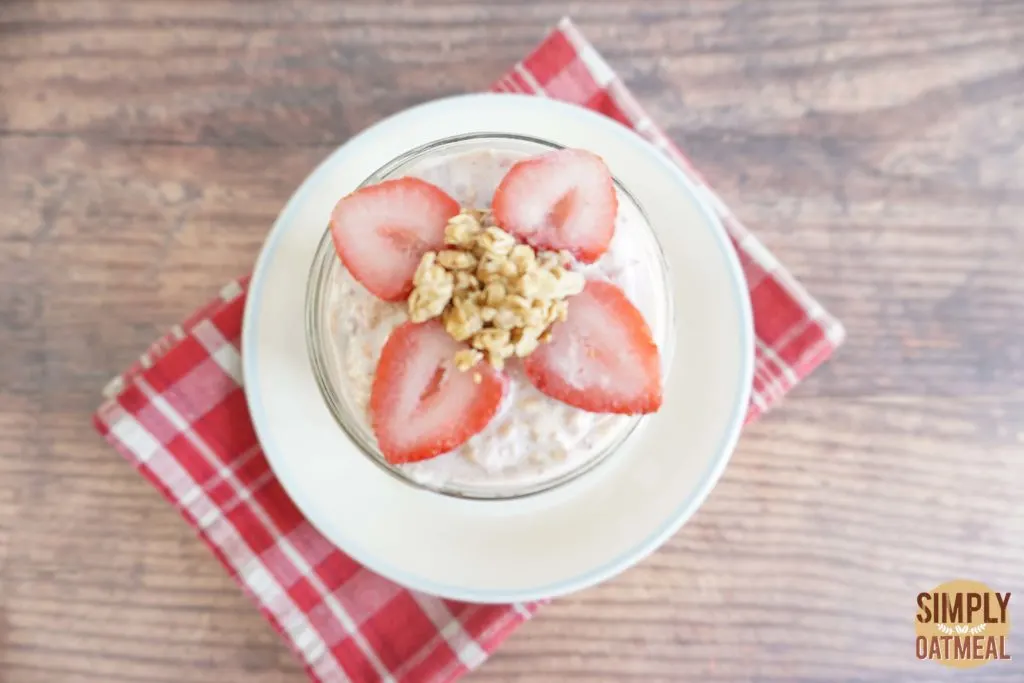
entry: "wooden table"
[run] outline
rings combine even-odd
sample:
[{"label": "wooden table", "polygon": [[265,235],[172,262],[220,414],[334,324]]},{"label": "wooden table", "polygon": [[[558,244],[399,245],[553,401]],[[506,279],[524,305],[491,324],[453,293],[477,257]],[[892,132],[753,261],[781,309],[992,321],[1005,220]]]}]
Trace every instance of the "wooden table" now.
[{"label": "wooden table", "polygon": [[[1020,660],[957,673],[913,658],[915,595],[951,578],[976,578],[1024,600],[1024,247],[1024,6],[1019,0],[589,1],[570,8],[581,27],[737,211],[850,330],[847,345],[777,410],[747,430],[724,478],[694,519],[657,554],[609,584],[557,602],[519,631],[472,681],[769,681],[1022,680]],[[305,174],[338,144],[383,116],[436,96],[481,89],[536,43],[564,9],[542,2],[361,2],[39,1],[2,0],[0,24],[0,680],[20,683],[154,681],[303,681],[296,661],[170,507],[91,431],[90,416],[102,385],[153,339],[250,267],[273,218]],[[1024,660],[1023,625],[1010,637],[1011,653]]]}]

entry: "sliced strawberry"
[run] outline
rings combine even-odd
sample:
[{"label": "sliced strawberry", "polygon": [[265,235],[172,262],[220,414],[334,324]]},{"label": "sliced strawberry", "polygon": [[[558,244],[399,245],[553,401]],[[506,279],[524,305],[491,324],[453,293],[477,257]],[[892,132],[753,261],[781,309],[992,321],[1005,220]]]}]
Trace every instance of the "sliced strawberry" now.
[{"label": "sliced strawberry", "polygon": [[524,360],[524,367],[528,378],[542,392],[556,399],[589,412],[631,414],[651,413],[658,410],[662,403],[660,355],[649,328],[642,316],[619,287],[607,282],[589,281],[581,294],[569,298],[568,320],[553,326],[551,343],[542,345]]},{"label": "sliced strawberry", "polygon": [[409,177],[389,180],[357,190],[341,199],[334,208],[331,219],[331,233],[337,253],[345,266],[360,283],[376,296],[387,301],[402,301],[412,291],[412,277],[424,252],[443,248],[445,227],[448,220],[460,211],[459,203],[441,189],[423,180]]},{"label": "sliced strawberry", "polygon": [[[386,342],[376,369],[370,400],[371,423],[381,451],[387,461],[394,464],[409,463],[434,457],[456,448],[485,427],[498,411],[508,385],[506,376],[482,362],[469,371],[460,371],[454,366],[453,355],[463,346],[453,340],[437,320],[421,324],[405,323],[395,329]],[[475,382],[474,375],[480,375],[479,383]]]},{"label": "sliced strawberry", "polygon": [[509,171],[496,189],[492,203],[494,216],[498,224],[535,248],[554,250],[567,250],[584,263],[593,263],[606,251],[614,233],[618,201],[610,170],[599,157],[587,151],[575,149],[562,149],[516,163]]}]

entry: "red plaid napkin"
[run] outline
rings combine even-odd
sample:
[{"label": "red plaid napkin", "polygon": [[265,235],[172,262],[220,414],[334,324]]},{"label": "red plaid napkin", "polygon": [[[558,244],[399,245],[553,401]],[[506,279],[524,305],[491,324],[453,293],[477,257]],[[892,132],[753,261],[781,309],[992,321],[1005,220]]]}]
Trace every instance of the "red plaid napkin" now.
[{"label": "red plaid napkin", "polygon": [[[153,345],[140,361],[105,389],[106,400],[94,418],[97,429],[177,508],[303,661],[315,681],[450,681],[480,665],[499,643],[534,612],[536,605],[487,606],[458,603],[412,592],[368,571],[332,546],[309,525],[273,477],[252,429],[240,381],[240,331],[248,278],[227,285],[218,298]],[[756,376],[748,420],[757,416],[830,355],[843,338],[843,327],[823,310],[737,221],[651,120],[599,55],[567,19],[562,21],[534,52],[496,83],[494,90],[544,95],[591,107],[635,129],[691,174],[730,230],[749,282],[757,340]]]}]

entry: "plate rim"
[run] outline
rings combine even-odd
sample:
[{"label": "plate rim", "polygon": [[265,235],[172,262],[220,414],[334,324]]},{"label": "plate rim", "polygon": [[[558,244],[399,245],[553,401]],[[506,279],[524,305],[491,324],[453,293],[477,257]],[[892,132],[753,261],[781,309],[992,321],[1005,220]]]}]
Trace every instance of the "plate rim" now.
[{"label": "plate rim", "polygon": [[[680,167],[633,130],[601,114],[574,104],[528,95],[500,93],[476,93],[437,98],[399,111],[356,133],[324,157],[303,179],[283,206],[266,237],[252,269],[242,323],[241,346],[243,388],[255,432],[270,468],[288,496],[309,523],[332,545],[366,568],[405,587],[450,599],[483,604],[510,603],[544,600],[574,592],[603,582],[646,558],[682,527],[704,503],[726,469],[739,439],[751,395],[754,370],[754,332],[752,311],[745,274],[721,218],[701,192],[700,186]],[[430,109],[457,106],[473,107],[473,101],[497,100],[514,107],[514,102],[563,110],[564,115],[580,116],[619,128],[630,142],[655,155],[667,172],[675,176],[702,217],[726,263],[741,334],[739,384],[728,428],[720,435],[718,448],[696,484],[657,528],[621,554],[579,575],[544,586],[508,591],[483,591],[442,584],[410,574],[365,552],[359,543],[349,538],[340,543],[336,534],[328,533],[308,511],[319,509],[312,501],[304,500],[293,469],[281,466],[277,446],[266,427],[269,418],[260,399],[256,354],[252,351],[259,314],[262,288],[268,263],[304,197],[317,183],[322,173],[353,143],[388,125],[395,119],[421,117]]]}]

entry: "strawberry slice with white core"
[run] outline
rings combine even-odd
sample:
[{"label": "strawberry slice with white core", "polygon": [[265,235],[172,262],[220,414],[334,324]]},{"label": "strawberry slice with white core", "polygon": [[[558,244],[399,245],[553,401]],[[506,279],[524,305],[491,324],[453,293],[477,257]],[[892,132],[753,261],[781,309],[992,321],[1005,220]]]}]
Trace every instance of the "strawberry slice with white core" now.
[{"label": "strawberry slice with white core", "polygon": [[584,263],[593,263],[606,251],[614,234],[618,200],[611,173],[600,157],[584,150],[563,149],[515,163],[496,189],[492,204],[495,220],[503,228],[535,248],[558,251],[567,250]]},{"label": "strawberry slice with white core", "polygon": [[409,463],[432,458],[454,449],[482,430],[498,412],[508,386],[506,377],[482,361],[468,371],[461,371],[454,366],[454,353],[465,347],[452,339],[436,319],[422,324],[404,323],[393,331],[384,345],[372,386],[370,402],[371,423],[381,451],[387,461],[393,464]]},{"label": "strawberry slice with white core", "polygon": [[586,411],[598,413],[641,414],[656,412],[662,405],[661,365],[659,352],[644,318],[619,287],[604,281],[589,281],[581,294],[569,298],[568,320],[553,326],[551,342],[541,346],[524,360],[524,369],[529,379],[540,391],[553,398]]},{"label": "strawberry slice with white core", "polygon": [[445,227],[449,219],[460,212],[459,203],[437,186],[416,178],[408,177],[389,180],[362,188],[341,199],[334,208],[331,218],[331,233],[336,250],[343,264],[364,287],[379,298],[388,301],[400,301],[406,298],[413,288],[413,275],[425,251],[443,248]]}]

